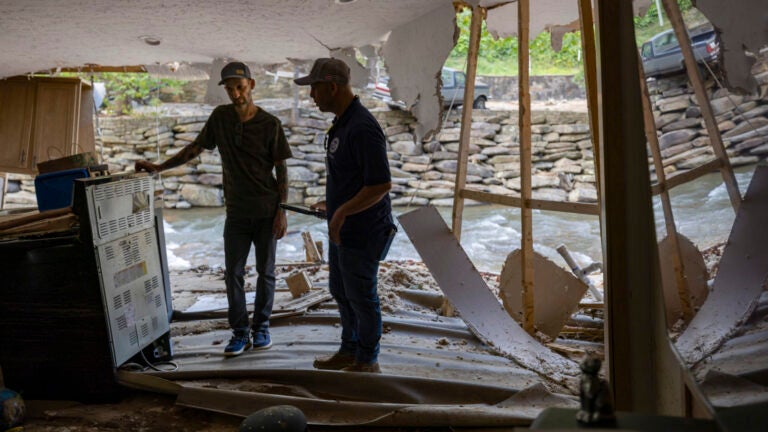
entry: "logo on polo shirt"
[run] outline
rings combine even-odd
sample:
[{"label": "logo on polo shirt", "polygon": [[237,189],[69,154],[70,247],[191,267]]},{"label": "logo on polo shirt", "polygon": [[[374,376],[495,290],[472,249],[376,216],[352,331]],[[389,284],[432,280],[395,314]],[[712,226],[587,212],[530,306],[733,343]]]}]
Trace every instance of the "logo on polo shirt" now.
[{"label": "logo on polo shirt", "polygon": [[331,153],[335,153],[339,146],[340,142],[339,138],[337,137],[335,137],[331,142],[329,146],[329,152]]}]

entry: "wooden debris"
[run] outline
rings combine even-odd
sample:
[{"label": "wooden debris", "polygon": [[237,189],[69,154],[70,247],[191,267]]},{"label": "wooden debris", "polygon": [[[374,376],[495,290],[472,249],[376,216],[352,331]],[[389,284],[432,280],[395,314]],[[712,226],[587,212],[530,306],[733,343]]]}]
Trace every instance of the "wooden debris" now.
[{"label": "wooden debris", "polygon": [[604,341],[605,331],[606,330],[598,328],[578,327],[565,325],[560,333],[560,337],[571,339],[574,339],[590,341]]},{"label": "wooden debris", "polygon": [[304,243],[306,258],[307,262],[322,262],[322,256],[318,250],[316,243],[313,240],[309,232],[303,232],[301,233]]},{"label": "wooden debris", "polygon": [[567,355],[583,355],[587,352],[582,349],[570,347],[568,346],[556,343],[547,343],[546,346],[557,352]]},{"label": "wooden debris", "polygon": [[68,207],[42,212],[33,211],[20,214],[16,214],[0,217],[0,233],[4,232],[5,230],[27,224],[33,222],[65,215],[71,213],[71,208]]},{"label": "wooden debris", "polygon": [[273,314],[297,311],[304,311],[313,306],[332,299],[331,294],[325,290],[314,290],[305,295],[293,300],[280,304],[275,304],[273,310]]},{"label": "wooden debris", "polygon": [[312,285],[308,277],[304,271],[300,271],[292,274],[288,276],[285,280],[292,295],[294,299],[297,298],[310,291]]}]

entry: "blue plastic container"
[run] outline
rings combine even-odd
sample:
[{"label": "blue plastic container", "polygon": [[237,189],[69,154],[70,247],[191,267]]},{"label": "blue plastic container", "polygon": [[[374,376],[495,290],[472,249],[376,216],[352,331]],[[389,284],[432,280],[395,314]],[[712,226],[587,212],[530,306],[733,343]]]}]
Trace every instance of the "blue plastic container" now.
[{"label": "blue plastic container", "polygon": [[88,177],[89,175],[87,168],[78,168],[42,174],[35,177],[35,185],[39,212],[71,206],[73,198],[73,184],[75,179]]}]

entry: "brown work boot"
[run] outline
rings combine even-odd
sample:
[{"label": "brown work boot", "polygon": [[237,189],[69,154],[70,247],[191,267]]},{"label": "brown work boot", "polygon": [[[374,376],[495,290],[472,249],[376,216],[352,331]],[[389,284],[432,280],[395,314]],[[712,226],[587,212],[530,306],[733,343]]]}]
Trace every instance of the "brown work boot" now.
[{"label": "brown work boot", "polygon": [[332,355],[316,358],[313,363],[313,367],[317,369],[328,370],[341,370],[354,364],[354,355],[340,352],[337,352]]},{"label": "brown work boot", "polygon": [[360,363],[356,362],[350,366],[346,367],[340,370],[347,372],[355,372],[376,373],[381,373],[381,370],[379,366],[378,362],[370,363]]}]

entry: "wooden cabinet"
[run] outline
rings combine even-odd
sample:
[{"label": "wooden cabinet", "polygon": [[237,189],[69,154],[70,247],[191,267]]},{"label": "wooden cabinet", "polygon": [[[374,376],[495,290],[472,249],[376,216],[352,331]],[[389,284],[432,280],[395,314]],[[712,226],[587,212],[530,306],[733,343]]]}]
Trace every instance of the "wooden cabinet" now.
[{"label": "wooden cabinet", "polygon": [[92,90],[89,84],[79,78],[15,77],[0,81],[0,172],[7,172],[33,174],[37,172],[36,164],[48,160],[94,150],[93,117],[93,105]]}]

